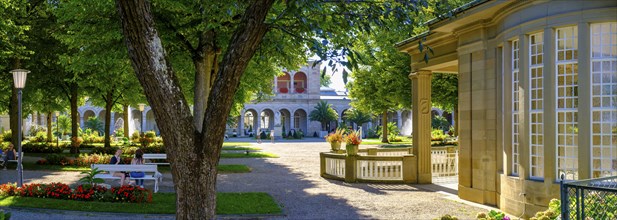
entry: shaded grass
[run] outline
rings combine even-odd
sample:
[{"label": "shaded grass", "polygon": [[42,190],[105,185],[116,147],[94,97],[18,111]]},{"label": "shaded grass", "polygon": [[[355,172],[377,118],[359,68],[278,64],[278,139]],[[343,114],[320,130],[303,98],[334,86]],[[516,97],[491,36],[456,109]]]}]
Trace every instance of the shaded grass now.
[{"label": "shaded grass", "polygon": [[[152,203],[118,203],[100,202],[88,201],[90,202],[40,198],[5,196],[0,196],[0,206],[37,208],[94,212],[132,213],[151,214],[175,214],[176,210],[176,193],[154,193]],[[249,193],[217,193],[217,214],[279,214],[282,212],[280,207],[268,193],[251,192]]]},{"label": "shaded grass", "polygon": [[[38,165],[34,163],[23,163],[24,170],[38,170],[61,171],[73,171],[77,172],[86,171],[90,171],[91,169],[90,167],[72,166],[50,165]],[[219,173],[246,173],[251,172],[251,168],[245,165],[232,164],[228,164],[222,165],[221,163],[218,167]],[[162,165],[158,165],[157,169],[161,172],[171,172],[169,166]],[[16,169],[13,166],[12,169]],[[6,168],[10,169],[11,167]]]},{"label": "shaded grass", "polygon": [[271,153],[259,152],[249,152],[248,154],[244,153],[223,153],[221,154],[221,158],[278,158],[279,156],[275,154]]}]

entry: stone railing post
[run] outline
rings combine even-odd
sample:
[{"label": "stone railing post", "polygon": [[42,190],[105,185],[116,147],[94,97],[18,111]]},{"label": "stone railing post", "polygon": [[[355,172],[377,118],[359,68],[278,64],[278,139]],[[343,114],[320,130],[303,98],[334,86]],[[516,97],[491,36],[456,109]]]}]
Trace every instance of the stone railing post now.
[{"label": "stone railing post", "polygon": [[352,183],[352,182],[356,182],[356,169],[357,159],[358,155],[347,155],[345,158],[345,182]]},{"label": "stone railing post", "polygon": [[417,161],[415,156],[413,155],[404,155],[403,158],[403,179],[404,183],[418,183],[417,174]]},{"label": "stone railing post", "polygon": [[369,151],[367,152],[369,156],[376,156],[377,154],[377,148],[368,148],[367,150]]},{"label": "stone railing post", "polygon": [[326,172],[326,164],[325,157],[324,153],[320,153],[320,176],[322,176],[323,177]]}]

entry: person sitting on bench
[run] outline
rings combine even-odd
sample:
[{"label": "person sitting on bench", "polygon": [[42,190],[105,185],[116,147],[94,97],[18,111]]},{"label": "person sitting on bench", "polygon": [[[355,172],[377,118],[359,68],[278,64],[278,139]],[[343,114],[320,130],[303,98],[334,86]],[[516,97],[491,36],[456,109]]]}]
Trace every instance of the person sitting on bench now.
[{"label": "person sitting on bench", "polygon": [[[110,160],[110,164],[114,164],[117,165],[122,163],[121,156],[121,155],[123,151],[120,149],[118,149],[115,154]],[[121,179],[120,184],[121,186],[125,185],[125,180],[129,175],[129,173],[125,172],[113,172],[112,175],[120,178]]]}]

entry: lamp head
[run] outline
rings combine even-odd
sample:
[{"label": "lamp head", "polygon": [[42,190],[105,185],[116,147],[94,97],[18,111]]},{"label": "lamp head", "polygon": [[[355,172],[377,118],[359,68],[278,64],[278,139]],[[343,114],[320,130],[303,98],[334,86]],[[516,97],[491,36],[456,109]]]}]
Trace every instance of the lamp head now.
[{"label": "lamp head", "polygon": [[144,111],[145,107],[145,104],[141,103],[137,105],[139,106],[138,107],[140,111]]},{"label": "lamp head", "polygon": [[27,76],[27,74],[31,72],[29,70],[21,69],[16,69],[9,72],[13,74],[14,84],[15,88],[22,89],[26,86],[25,85]]},{"label": "lamp head", "polygon": [[55,111],[55,116],[58,117],[59,117],[60,113],[59,111]]}]

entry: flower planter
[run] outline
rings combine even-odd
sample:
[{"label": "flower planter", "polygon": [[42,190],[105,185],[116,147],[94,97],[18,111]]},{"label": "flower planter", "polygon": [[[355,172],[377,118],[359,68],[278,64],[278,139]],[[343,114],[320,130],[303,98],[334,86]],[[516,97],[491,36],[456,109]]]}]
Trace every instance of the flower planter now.
[{"label": "flower planter", "polygon": [[334,153],[335,152],[339,150],[340,150],[341,146],[341,143],[339,142],[333,142],[329,143],[331,144],[331,149]]},{"label": "flower planter", "polygon": [[359,147],[358,145],[346,144],[347,155],[358,155],[358,151]]}]

